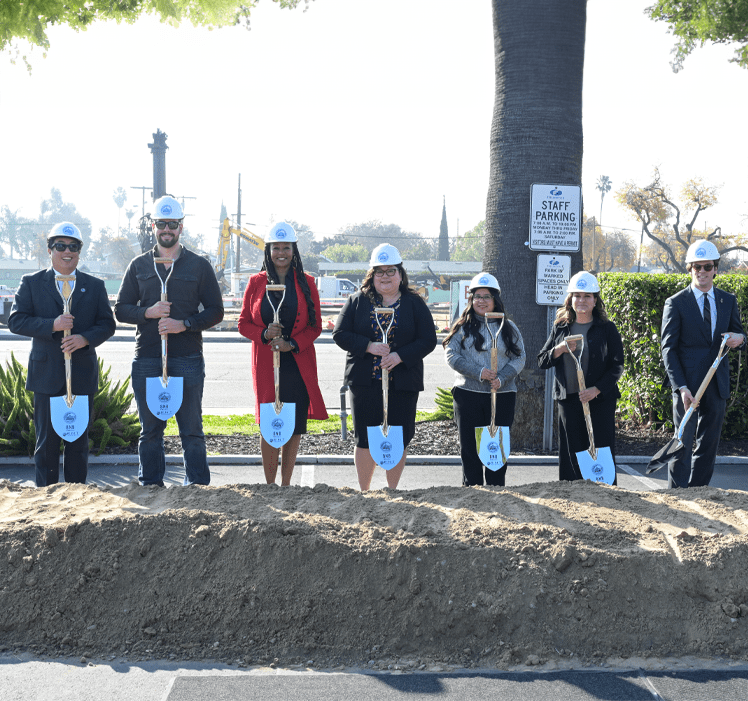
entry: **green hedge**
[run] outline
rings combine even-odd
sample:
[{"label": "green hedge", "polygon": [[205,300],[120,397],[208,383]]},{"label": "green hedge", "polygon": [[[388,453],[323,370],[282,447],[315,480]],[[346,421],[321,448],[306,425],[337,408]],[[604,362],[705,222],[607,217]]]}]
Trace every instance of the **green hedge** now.
[{"label": "green hedge", "polygon": [[[673,430],[671,389],[663,386],[666,374],[660,350],[660,333],[663,309],[666,299],[688,285],[691,277],[684,274],[660,274],[602,273],[598,276],[602,295],[610,318],[616,325],[623,339],[625,358],[624,374],[619,383],[622,396],[618,405],[620,416],[635,423]],[[744,437],[748,429],[748,369],[744,352],[730,351],[732,390],[722,434],[723,438]],[[715,280],[717,287],[736,295],[744,328],[748,328],[748,275],[719,275]],[[738,386],[735,385],[740,355],[742,362]],[[690,388],[694,394],[697,388]]]}]

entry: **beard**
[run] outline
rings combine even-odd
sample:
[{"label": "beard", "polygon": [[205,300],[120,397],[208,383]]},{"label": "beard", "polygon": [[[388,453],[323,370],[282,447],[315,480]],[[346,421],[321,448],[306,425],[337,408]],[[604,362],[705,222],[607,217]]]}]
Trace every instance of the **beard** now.
[{"label": "beard", "polygon": [[179,235],[175,233],[176,234],[170,234],[174,237],[170,240],[164,240],[162,234],[159,234],[157,237],[159,245],[165,248],[171,248],[177,244],[179,240]]}]

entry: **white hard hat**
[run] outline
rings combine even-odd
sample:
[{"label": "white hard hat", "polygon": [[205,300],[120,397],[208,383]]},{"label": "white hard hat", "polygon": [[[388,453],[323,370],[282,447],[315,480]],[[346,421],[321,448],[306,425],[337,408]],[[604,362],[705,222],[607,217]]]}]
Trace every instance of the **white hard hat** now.
[{"label": "white hard hat", "polygon": [[496,278],[488,272],[481,272],[472,279],[469,286],[470,293],[481,287],[485,288],[494,289],[500,292],[501,290],[500,286]]},{"label": "white hard hat", "polygon": [[167,195],[161,197],[154,202],[151,217],[153,220],[168,219],[182,219],[184,215],[181,204],[176,199]]},{"label": "white hard hat", "polygon": [[586,271],[580,271],[571,278],[567,290],[567,294],[575,292],[580,292],[599,293],[600,289],[599,284],[594,275]]},{"label": "white hard hat", "polygon": [[265,236],[265,243],[280,242],[297,242],[298,240],[295,230],[291,225],[285,222],[277,222]]},{"label": "white hard hat", "polygon": [[53,226],[47,238],[49,240],[56,237],[67,237],[76,239],[82,243],[83,243],[82,235],[78,227],[74,224],[70,222],[61,222]]},{"label": "white hard hat", "polygon": [[705,240],[697,240],[690,245],[687,251],[685,262],[690,263],[702,260],[719,260],[721,256],[718,250],[714,244]]},{"label": "white hard hat", "polygon": [[382,265],[396,265],[402,263],[402,258],[397,248],[388,243],[384,243],[377,246],[372,252],[370,259],[370,264],[371,268]]}]

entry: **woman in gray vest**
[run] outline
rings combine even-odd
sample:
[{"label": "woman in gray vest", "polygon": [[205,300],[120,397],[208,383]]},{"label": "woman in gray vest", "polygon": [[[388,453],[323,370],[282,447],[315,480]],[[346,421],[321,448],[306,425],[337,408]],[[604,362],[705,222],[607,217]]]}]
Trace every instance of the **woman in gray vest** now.
[{"label": "woman in gray vest", "polygon": [[498,331],[498,323],[486,324],[486,312],[505,312],[498,282],[493,275],[483,272],[475,276],[470,283],[468,305],[443,342],[447,364],[455,370],[455,381],[452,390],[455,421],[458,427],[463,475],[463,486],[484,485],[484,470],[486,485],[505,486],[506,464],[496,471],[484,467],[478,453],[475,432],[475,428],[489,425],[491,421],[491,389],[497,389],[496,412],[496,426],[512,426],[514,416],[517,388],[514,380],[525,366],[525,352],[521,334],[514,323],[506,319],[497,342],[498,358],[498,371],[491,370],[492,335]]}]

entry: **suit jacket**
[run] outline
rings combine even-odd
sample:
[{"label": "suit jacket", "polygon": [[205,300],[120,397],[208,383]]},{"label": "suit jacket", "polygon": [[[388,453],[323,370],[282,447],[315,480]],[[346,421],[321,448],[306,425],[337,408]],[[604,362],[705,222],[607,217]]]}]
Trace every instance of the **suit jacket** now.
[{"label": "suit jacket", "polygon": [[[423,299],[413,292],[401,296],[398,324],[393,340],[389,343],[391,351],[398,353],[402,361],[390,372],[391,388],[402,391],[423,391],[424,368],[423,359],[433,351],[438,341],[432,315]],[[371,385],[374,356],[365,352],[369,342],[375,340],[376,334],[371,325],[372,302],[363,293],[357,292],[347,300],[336,322],[333,332],[333,339],[337,345],[347,352],[344,380],[347,385]]]},{"label": "suit jacket", "polygon": [[[244,295],[242,308],[238,323],[238,329],[241,334],[252,341],[252,363],[253,385],[256,400],[255,415],[256,424],[260,422],[260,404],[275,402],[275,390],[273,368],[273,352],[270,345],[262,342],[262,334],[266,328],[261,316],[261,306],[265,295],[268,282],[266,272],[250,276]],[[308,325],[309,315],[305,297],[295,273],[294,277],[296,294],[298,302],[296,318],[290,336],[298,344],[298,352],[293,354],[309,396],[308,418],[319,420],[329,418],[319,386],[314,342],[321,332],[322,326],[321,311],[318,291],[314,279],[309,275],[305,275],[316,316],[316,323],[313,328]]]},{"label": "suit jacket", "polygon": [[[66,393],[66,382],[64,356],[60,346],[63,336],[63,331],[53,332],[54,320],[65,311],[62,298],[58,291],[54,270],[50,268],[23,276],[8,320],[8,327],[13,333],[32,337],[32,347],[29,361],[26,388],[35,392],[57,396]],[[74,395],[94,395],[98,389],[98,362],[95,348],[114,334],[116,326],[103,281],[78,270],[76,274],[76,281],[70,304],[70,311],[74,318],[74,324],[70,334],[82,334],[88,341],[89,345],[73,352],[71,365],[72,391]]]},{"label": "suit jacket", "polygon": [[[675,390],[685,385],[695,395],[710,366],[718,354],[723,332],[731,332],[744,334],[736,297],[714,286],[717,315],[714,336],[711,340],[698,303],[692,289],[691,285],[667,299],[664,308],[661,333],[661,350],[670,385]],[[720,397],[728,400],[730,393],[729,363],[726,358],[720,365],[712,381],[717,383]]]}]

